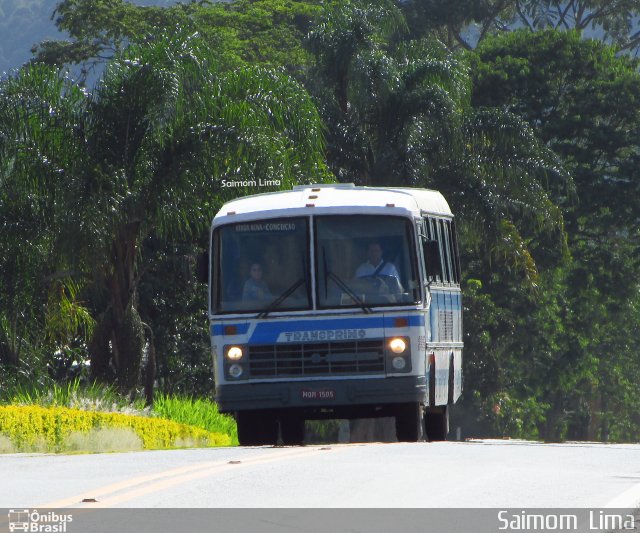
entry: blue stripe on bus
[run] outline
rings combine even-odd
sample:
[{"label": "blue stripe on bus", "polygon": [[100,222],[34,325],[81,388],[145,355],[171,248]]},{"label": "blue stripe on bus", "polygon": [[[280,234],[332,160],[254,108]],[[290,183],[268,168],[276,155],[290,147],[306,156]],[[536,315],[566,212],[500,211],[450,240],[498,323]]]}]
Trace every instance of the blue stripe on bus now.
[{"label": "blue stripe on bus", "polygon": [[[407,320],[408,327],[424,326],[425,318],[423,314],[404,316],[390,316],[386,317],[378,316],[370,318],[346,318],[293,320],[273,322],[261,322],[257,323],[250,340],[254,342],[275,342],[282,332],[317,331],[344,329],[373,329],[394,328],[396,319],[402,319]],[[248,333],[251,324],[244,322],[237,324],[215,324],[210,328],[213,336],[224,335],[224,327],[233,326],[237,327],[237,335],[244,335]]]},{"label": "blue stripe on bus", "polygon": [[424,316],[418,315],[404,317],[383,317],[379,316],[370,318],[338,318],[325,320],[319,319],[310,319],[268,323],[258,323],[250,339],[251,343],[273,343],[277,341],[281,333],[286,332],[317,331],[325,331],[345,329],[379,329],[395,327],[394,324],[396,318],[403,318],[407,319],[409,326],[424,326]]}]

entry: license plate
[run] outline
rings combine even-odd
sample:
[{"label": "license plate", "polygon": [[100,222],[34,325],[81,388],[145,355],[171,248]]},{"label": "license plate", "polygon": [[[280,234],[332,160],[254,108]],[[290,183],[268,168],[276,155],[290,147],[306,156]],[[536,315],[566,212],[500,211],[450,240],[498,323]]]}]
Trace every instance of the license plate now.
[{"label": "license plate", "polygon": [[322,389],[318,390],[308,389],[301,389],[301,398],[304,400],[332,400],[336,398],[336,394],[335,390],[331,389]]}]

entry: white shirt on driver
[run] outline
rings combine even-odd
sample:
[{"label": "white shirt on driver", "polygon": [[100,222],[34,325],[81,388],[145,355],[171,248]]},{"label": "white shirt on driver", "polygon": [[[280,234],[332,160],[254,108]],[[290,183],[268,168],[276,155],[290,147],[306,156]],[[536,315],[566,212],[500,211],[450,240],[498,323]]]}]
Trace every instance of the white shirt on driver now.
[{"label": "white shirt on driver", "polygon": [[[355,277],[359,278],[373,275],[383,261],[374,266],[368,261],[358,267],[356,271]],[[395,266],[391,262],[387,262],[376,274],[379,275],[392,276],[399,280],[399,274]]]}]

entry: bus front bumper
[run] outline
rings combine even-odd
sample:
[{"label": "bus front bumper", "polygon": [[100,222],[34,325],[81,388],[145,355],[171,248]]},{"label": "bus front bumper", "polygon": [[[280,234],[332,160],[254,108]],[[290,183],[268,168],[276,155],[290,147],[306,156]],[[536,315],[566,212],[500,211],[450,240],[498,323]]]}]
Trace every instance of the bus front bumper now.
[{"label": "bus front bumper", "polygon": [[294,408],[316,414],[323,412],[338,414],[342,413],[349,418],[351,409],[362,417],[363,407],[367,407],[377,416],[386,406],[400,403],[419,402],[426,402],[428,390],[425,376],[403,376],[378,379],[357,379],[254,383],[243,383],[220,385],[216,388],[216,399],[220,411],[226,413],[246,410]]}]

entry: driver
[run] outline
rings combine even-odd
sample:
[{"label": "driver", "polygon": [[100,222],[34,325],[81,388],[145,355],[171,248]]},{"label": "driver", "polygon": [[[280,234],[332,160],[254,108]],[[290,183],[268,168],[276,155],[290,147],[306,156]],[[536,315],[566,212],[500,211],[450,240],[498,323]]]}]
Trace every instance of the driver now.
[{"label": "driver", "polygon": [[368,260],[357,268],[355,275],[356,278],[359,278],[378,275],[395,277],[400,282],[399,274],[395,266],[390,262],[386,262],[383,258],[383,250],[379,241],[373,241],[368,244],[367,251],[367,256]]}]

